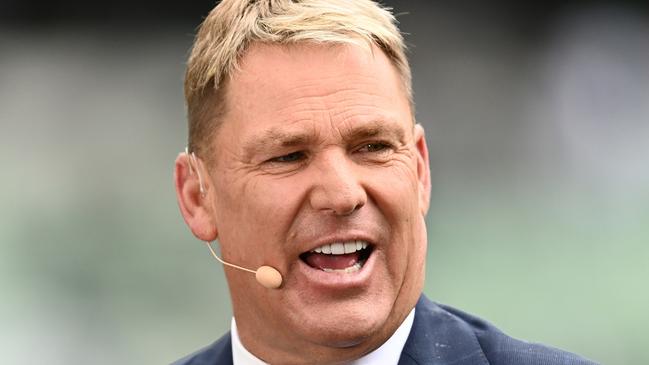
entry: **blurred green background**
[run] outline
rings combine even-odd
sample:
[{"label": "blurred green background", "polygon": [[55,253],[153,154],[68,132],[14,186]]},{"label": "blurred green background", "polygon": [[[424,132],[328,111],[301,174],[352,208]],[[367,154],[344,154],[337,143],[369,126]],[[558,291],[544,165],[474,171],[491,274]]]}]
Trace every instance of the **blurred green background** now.
[{"label": "blurred green background", "polygon": [[[606,364],[649,364],[646,329],[649,324],[649,46],[649,16],[640,2],[550,2],[530,8],[518,8],[514,3],[438,5],[422,1],[392,1],[410,46],[419,121],[427,130],[433,176],[432,206],[428,216],[429,252],[425,293],[431,298],[482,316],[513,336],[568,349]],[[213,4],[209,2],[163,7],[151,1],[130,8],[121,1],[106,8],[69,1],[19,3],[8,1],[0,15],[0,141],[2,168],[0,185],[0,356],[6,364],[166,364],[215,340],[228,329],[231,311],[222,269],[185,227],[176,205],[172,181],[173,160],[184,147],[186,137],[182,87],[183,67],[194,29]]]}]

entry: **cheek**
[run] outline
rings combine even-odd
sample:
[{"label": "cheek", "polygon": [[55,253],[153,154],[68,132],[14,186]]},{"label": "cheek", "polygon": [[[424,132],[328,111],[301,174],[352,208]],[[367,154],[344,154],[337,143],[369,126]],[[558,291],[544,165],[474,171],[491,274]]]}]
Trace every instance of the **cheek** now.
[{"label": "cheek", "polygon": [[415,169],[408,164],[400,164],[387,171],[387,170],[373,176],[368,185],[368,190],[389,230],[390,241],[385,252],[385,258],[389,272],[392,277],[402,279],[411,265],[416,264],[422,254],[422,219],[419,207],[419,192]]},{"label": "cheek", "polygon": [[222,186],[227,188],[219,190],[216,207],[217,219],[217,226],[223,246],[233,251],[241,251],[241,256],[252,247],[256,250],[263,250],[279,252],[277,248],[285,239],[284,235],[293,218],[293,214],[299,205],[299,195],[295,187],[285,182],[267,181],[249,179],[245,181],[223,181]]},{"label": "cheek", "polygon": [[369,178],[367,185],[368,192],[379,208],[391,226],[405,226],[415,223],[416,214],[419,210],[419,193],[416,170],[414,163],[402,163],[400,162],[395,164],[388,169],[379,169],[368,173]]},{"label": "cheek", "polygon": [[291,222],[295,213],[299,208],[303,200],[304,193],[301,186],[296,179],[272,180],[274,179],[256,179],[245,186],[240,197],[233,197],[236,199],[243,199],[246,203],[243,209],[247,215],[257,223],[267,226],[277,225],[280,229]]}]

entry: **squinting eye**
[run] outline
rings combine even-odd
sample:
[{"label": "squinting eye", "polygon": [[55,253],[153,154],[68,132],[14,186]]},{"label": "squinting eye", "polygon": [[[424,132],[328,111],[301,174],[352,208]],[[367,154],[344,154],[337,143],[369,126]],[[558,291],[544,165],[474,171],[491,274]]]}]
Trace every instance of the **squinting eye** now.
[{"label": "squinting eye", "polygon": [[388,144],[380,142],[376,142],[374,143],[368,143],[363,145],[359,150],[359,151],[364,152],[378,152],[386,149],[390,147]]},{"label": "squinting eye", "polygon": [[273,162],[285,163],[298,161],[304,158],[304,156],[305,156],[303,152],[294,152],[285,155],[273,158],[268,161]]}]

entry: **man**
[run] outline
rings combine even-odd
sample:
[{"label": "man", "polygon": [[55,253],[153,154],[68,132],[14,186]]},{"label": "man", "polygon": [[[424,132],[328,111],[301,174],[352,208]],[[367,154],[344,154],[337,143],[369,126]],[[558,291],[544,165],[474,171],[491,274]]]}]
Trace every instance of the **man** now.
[{"label": "man", "polygon": [[[481,320],[458,311],[432,303],[422,295],[427,242],[424,218],[429,205],[430,183],[429,162],[423,128],[414,121],[410,73],[401,36],[391,13],[370,0],[224,0],[208,15],[198,33],[187,67],[185,90],[189,123],[189,151],[180,155],[175,163],[175,182],[181,214],[196,237],[208,243],[219,240],[234,313],[231,332],[212,345],[178,362],[187,364],[592,364],[576,355],[511,339]],[[258,284],[249,272],[257,270]]]}]

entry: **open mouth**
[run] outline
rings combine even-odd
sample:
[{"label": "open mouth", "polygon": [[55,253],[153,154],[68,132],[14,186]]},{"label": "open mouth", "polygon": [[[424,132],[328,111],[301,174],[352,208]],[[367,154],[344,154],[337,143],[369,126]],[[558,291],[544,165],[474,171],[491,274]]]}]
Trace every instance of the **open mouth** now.
[{"label": "open mouth", "polygon": [[372,252],[373,246],[366,241],[354,240],[355,241],[338,242],[330,244],[326,244],[313,249],[300,255],[300,258],[310,267],[327,272],[354,273],[360,271]]}]

